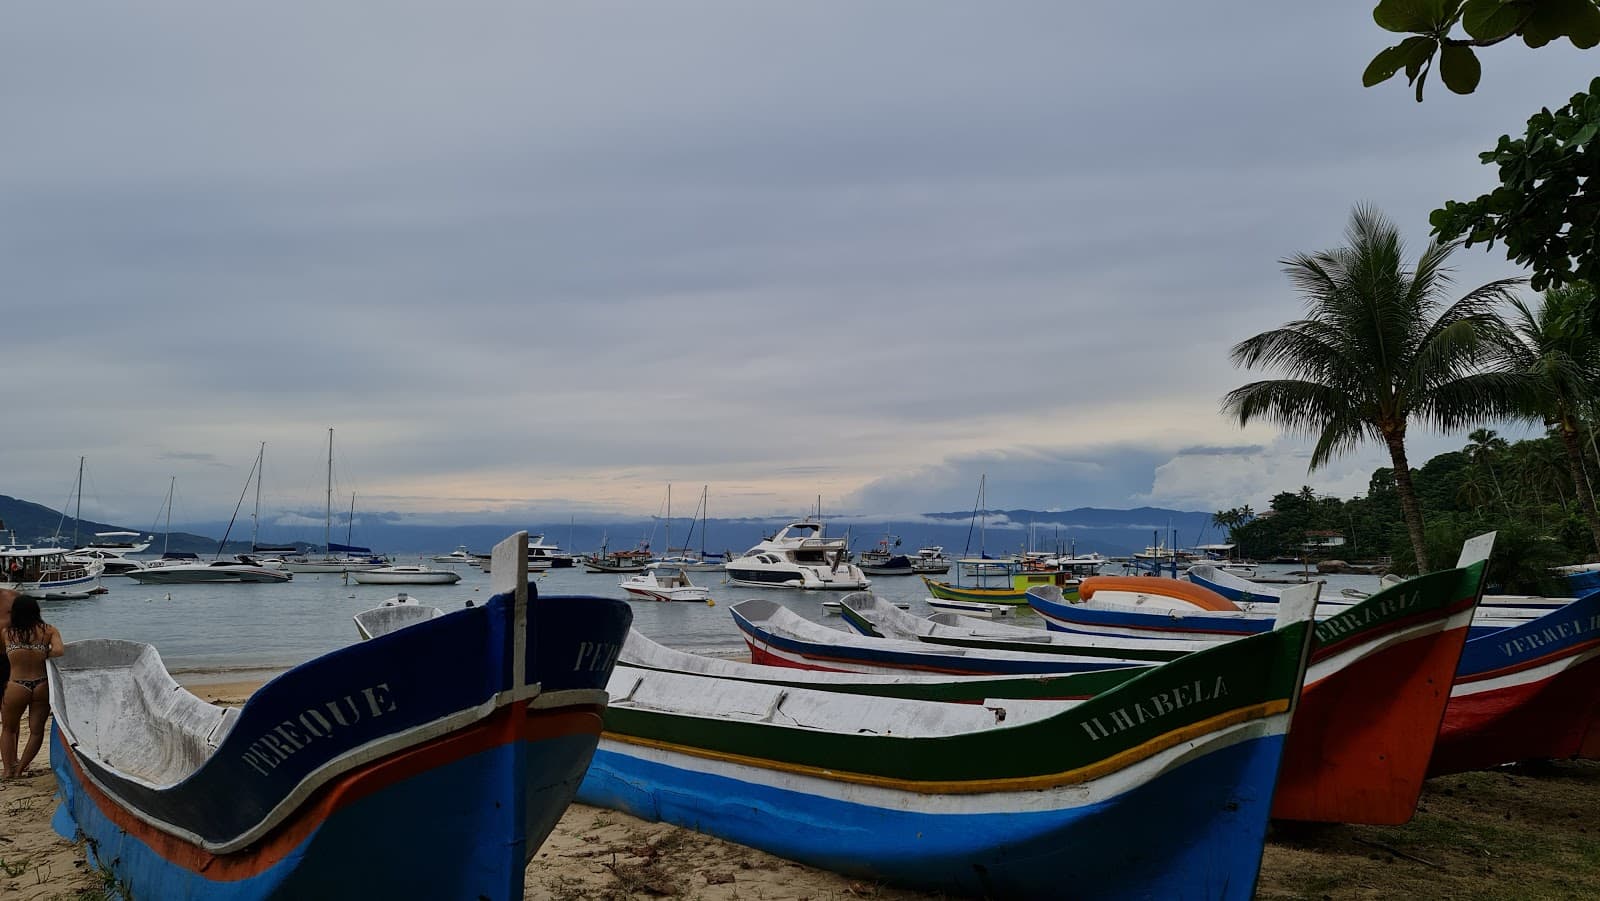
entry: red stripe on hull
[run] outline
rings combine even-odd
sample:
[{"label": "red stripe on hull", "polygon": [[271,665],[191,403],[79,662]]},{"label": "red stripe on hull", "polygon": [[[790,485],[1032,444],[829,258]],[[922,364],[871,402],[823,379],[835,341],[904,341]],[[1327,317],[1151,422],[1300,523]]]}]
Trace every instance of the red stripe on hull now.
[{"label": "red stripe on hull", "polygon": [[1540,681],[1450,699],[1429,774],[1440,775],[1536,759],[1593,756],[1600,747],[1597,719],[1600,707],[1600,660],[1595,658]]},{"label": "red stripe on hull", "polygon": [[801,663],[787,658],[772,654],[760,646],[750,643],[752,663],[770,666],[813,671],[849,673],[853,671],[832,668],[819,665]]},{"label": "red stripe on hull", "polygon": [[1412,819],[1449,697],[1452,679],[1469,631],[1464,626],[1418,637],[1360,659],[1304,689],[1293,716],[1271,815],[1283,819],[1397,826]]},{"label": "red stripe on hull", "polygon": [[300,809],[248,850],[219,856],[143,822],[88,780],[74,755],[70,760],[83,790],[105,816],[124,831],[138,838],[166,860],[216,881],[234,881],[253,877],[271,868],[300,847],[321,824],[344,807],[402,781],[454,761],[516,741],[533,741],[573,734],[600,734],[602,723],[599,707],[527,712],[523,703],[507,706],[461,732],[455,733],[395,754],[340,776],[318,790]]}]

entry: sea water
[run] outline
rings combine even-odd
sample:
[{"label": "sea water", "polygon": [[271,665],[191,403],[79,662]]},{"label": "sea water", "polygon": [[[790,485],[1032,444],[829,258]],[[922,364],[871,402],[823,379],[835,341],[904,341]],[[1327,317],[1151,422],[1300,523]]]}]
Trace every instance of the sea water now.
[{"label": "sea water", "polygon": [[[267,584],[146,585],[122,577],[102,577],[107,593],[80,600],[41,602],[44,619],[59,628],[66,641],[97,637],[142,641],[154,645],[171,671],[200,678],[246,677],[284,669],[359,640],[351,617],[403,592],[420,603],[448,610],[483,602],[491,595],[490,577],[476,568],[428,562],[431,567],[455,569],[463,578],[455,585],[361,585],[338,573],[296,573],[290,582]],[[844,593],[781,588],[753,588],[726,583],[724,572],[689,572],[692,583],[710,589],[714,604],[633,600],[634,627],[663,645],[686,650],[716,653],[738,653],[744,646],[727,608],[753,596],[775,601],[810,620],[843,629],[842,619],[823,610],[822,601],[841,597]],[[584,595],[629,599],[619,584],[625,575],[587,573],[580,566],[539,573],[533,578],[541,595]],[[927,589],[918,576],[875,576],[870,591],[886,600],[910,603],[909,613],[923,617],[935,611],[926,605]],[[1377,591],[1377,577],[1324,577],[1323,598],[1336,598],[1341,587]],[[996,623],[1043,629],[1043,620],[1023,606]],[[1263,567],[1260,576],[1282,578],[1299,574],[1293,567]]]}]

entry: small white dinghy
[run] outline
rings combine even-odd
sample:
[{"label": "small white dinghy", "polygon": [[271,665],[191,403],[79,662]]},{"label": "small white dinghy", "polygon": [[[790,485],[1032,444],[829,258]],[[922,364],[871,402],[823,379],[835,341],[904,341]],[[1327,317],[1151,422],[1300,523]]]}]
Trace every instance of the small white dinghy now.
[{"label": "small white dinghy", "polygon": [[385,600],[377,607],[355,614],[353,618],[360,637],[365,640],[388,634],[399,629],[436,618],[444,614],[440,608],[421,604],[403,592],[395,597]]},{"label": "small white dinghy", "polygon": [[1014,605],[1009,605],[959,600],[950,600],[927,597],[923,599],[929,607],[942,612],[953,612],[972,617],[991,618],[1009,617],[1015,609]]},{"label": "small white dinghy", "polygon": [[712,604],[709,589],[693,585],[683,570],[674,566],[651,566],[641,573],[621,581],[619,586],[630,595],[642,599],[666,602],[678,601]]},{"label": "small white dinghy", "polygon": [[455,571],[438,569],[420,565],[392,565],[364,571],[354,570],[349,573],[351,579],[360,584],[454,584],[460,581],[461,575]]}]

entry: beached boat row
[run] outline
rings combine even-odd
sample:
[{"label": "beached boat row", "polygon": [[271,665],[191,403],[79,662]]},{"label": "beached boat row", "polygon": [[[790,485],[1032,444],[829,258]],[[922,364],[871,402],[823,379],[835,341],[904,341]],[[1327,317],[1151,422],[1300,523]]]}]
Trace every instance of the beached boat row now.
[{"label": "beached boat row", "polygon": [[[948,613],[922,621],[864,592],[840,598],[850,632],[821,627],[768,600],[745,600],[731,609],[753,657],[750,664],[671,651],[628,629],[626,604],[594,598],[531,598],[516,543],[496,549],[496,595],[486,605],[447,613],[400,599],[355,617],[365,643],[322,658],[269,684],[239,713],[210,708],[173,686],[149,648],[117,642],[78,642],[51,672],[62,713],[54,745],[68,810],[101,860],[154,896],[267,897],[372,889],[373,872],[409,874],[382,888],[389,897],[521,897],[521,867],[571,798],[706,832],[818,867],[913,888],[992,898],[1056,897],[1068,873],[1075,898],[1248,897],[1253,893],[1269,818],[1392,824],[1411,818],[1425,776],[1540,757],[1591,756],[1600,751],[1599,686],[1586,664],[1600,653],[1600,594],[1483,620],[1493,630],[1468,640],[1482,597],[1492,535],[1467,543],[1456,567],[1394,584],[1360,603],[1319,607],[1317,583],[1280,590],[1266,610],[1232,610],[1185,584],[1149,605],[1121,604],[1131,586],[1108,582],[1071,603],[1052,585],[1033,592],[1036,609],[1073,608],[1157,621],[1251,622],[1247,635],[1223,630],[1196,635],[1020,629]],[[414,661],[438,646],[468,648],[456,679],[436,681]],[[429,843],[428,873],[395,859],[414,852],[418,835]],[[222,793],[211,786],[225,774],[240,785]]]}]

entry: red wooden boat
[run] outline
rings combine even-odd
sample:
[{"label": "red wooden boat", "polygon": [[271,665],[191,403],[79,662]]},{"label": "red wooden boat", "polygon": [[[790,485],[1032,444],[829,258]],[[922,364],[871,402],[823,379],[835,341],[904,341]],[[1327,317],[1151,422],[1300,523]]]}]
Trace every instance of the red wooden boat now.
[{"label": "red wooden boat", "polygon": [[1430,768],[1432,776],[1536,759],[1600,758],[1600,590],[1534,620],[1467,642]]}]

